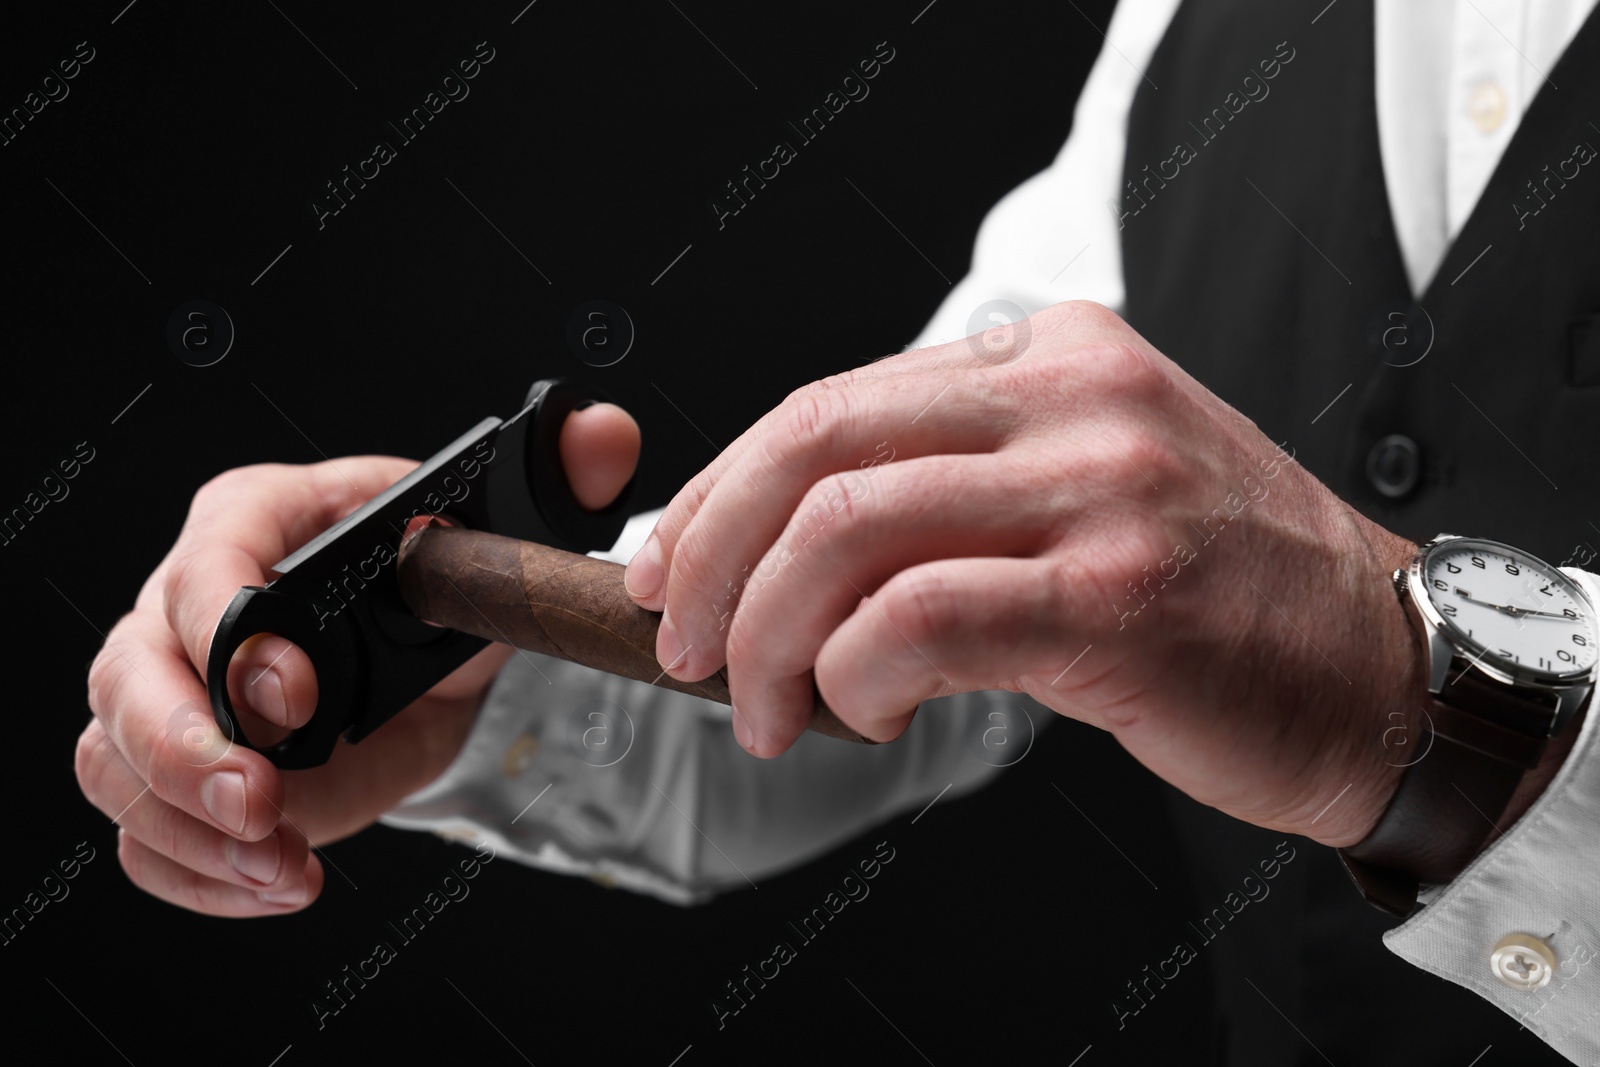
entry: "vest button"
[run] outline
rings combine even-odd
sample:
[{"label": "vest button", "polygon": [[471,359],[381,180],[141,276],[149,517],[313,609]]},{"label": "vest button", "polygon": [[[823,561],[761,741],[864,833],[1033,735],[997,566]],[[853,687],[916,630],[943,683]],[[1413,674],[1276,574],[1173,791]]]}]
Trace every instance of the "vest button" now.
[{"label": "vest button", "polygon": [[1393,434],[1380,439],[1372,448],[1367,456],[1366,471],[1369,481],[1375,489],[1386,497],[1397,499],[1407,496],[1417,485],[1421,472],[1420,450],[1415,441],[1405,435]]}]

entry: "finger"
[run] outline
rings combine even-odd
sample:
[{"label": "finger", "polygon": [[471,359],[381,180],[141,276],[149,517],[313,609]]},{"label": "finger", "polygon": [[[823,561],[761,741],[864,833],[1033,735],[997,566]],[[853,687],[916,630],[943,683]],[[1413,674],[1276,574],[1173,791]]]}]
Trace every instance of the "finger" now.
[{"label": "finger", "polygon": [[589,510],[597,510],[611,503],[633,475],[640,453],[640,430],[635,420],[624,409],[610,403],[597,403],[569,414],[559,431],[558,448],[566,477],[579,504]]},{"label": "finger", "polygon": [[777,541],[805,494],[824,477],[847,471],[856,479],[888,462],[926,455],[988,452],[1002,444],[1018,411],[993,397],[968,373],[952,381],[939,376],[909,376],[818,392],[786,406],[787,412],[758,447],[751,447],[714,489],[675,541],[657,527],[669,576],[664,616],[658,635],[658,657],[669,674],[686,681],[706,677],[724,663],[726,632],[720,625],[745,575]]},{"label": "finger", "polygon": [[283,800],[281,775],[266,759],[223,736],[214,719],[204,689],[163,619],[149,612],[135,612],[117,624],[89,671],[89,704],[102,728],[126,761],[159,798],[241,840],[260,840],[275,829]]},{"label": "finger", "polygon": [[[314,667],[309,657],[290,641],[272,634],[257,634],[247,639],[235,652],[228,669],[227,682],[231,701],[236,711],[248,710],[275,727],[294,729],[307,723],[315,712],[318,691]],[[273,744],[280,738],[246,728],[247,734],[259,745]]]},{"label": "finger", "polygon": [[[406,797],[436,780],[461,748],[481,707],[481,700],[449,699],[431,694],[410,705],[381,730],[376,731],[356,745],[338,744],[319,773],[296,777],[294,825],[318,847],[365,829],[376,814],[392,809]],[[470,670],[470,662],[456,673]]]},{"label": "finger", "polygon": [[768,758],[784,752],[807,727],[813,704],[812,668],[825,641],[869,595],[898,571],[937,559],[983,556],[1031,556],[1075,518],[1067,487],[1058,486],[1047,470],[1031,478],[1021,477],[1007,456],[922,457],[824,479],[807,494],[777,542],[750,573],[727,636],[728,672],[733,699],[749,729],[751,753]]},{"label": "finger", "polygon": [[761,418],[673,497],[658,523],[655,531],[629,565],[625,586],[641,605],[659,612],[665,605],[665,580],[672,546],[725,475],[784,415],[785,407],[812,394],[853,385],[868,386],[892,377],[921,375],[953,378],[977,368],[993,370],[1031,357],[1029,353],[1139,341],[1137,333],[1108,308],[1089,301],[1068,301],[1019,323],[985,331],[972,337],[889,356],[862,367],[814,382],[791,393],[784,403]]},{"label": "finger", "polygon": [[92,789],[85,793],[93,804],[135,839],[160,854],[204,876],[259,891],[269,891],[285,901],[304,891],[308,845],[304,838],[284,823],[260,841],[244,842],[231,837],[153,795],[101,730],[85,737],[90,750],[79,757],[94,766]]},{"label": "finger", "polygon": [[[624,585],[641,605],[658,612],[665,604],[665,576],[660,538],[674,544],[680,531],[692,519],[711,490],[753,443],[762,439],[776,420],[782,417],[783,405],[779,405],[754,423],[674,496],[656,525],[656,530],[629,564]],[[863,366],[813,382],[791,392],[785,403],[809,393],[868,383],[886,378],[926,372],[968,370],[974,365],[970,351],[959,344],[946,344],[886,356]]]},{"label": "finger", "polygon": [[919,702],[937,695],[988,689],[1018,689],[1021,676],[1067,665],[1087,641],[1085,621],[1096,608],[1059,577],[1060,565],[1049,559],[947,559],[903,570],[862,603],[825,642],[816,660],[816,687],[842,721],[875,741],[893,740],[907,727]]},{"label": "finger", "polygon": [[164,605],[167,617],[197,670],[204,670],[210,641],[223,610],[242,586],[265,584],[267,569],[413,469],[415,462],[389,457],[353,457],[304,466],[266,465],[232,470],[206,484],[196,495],[178,542],[165,562]]},{"label": "finger", "polygon": [[131,880],[143,890],[167,902],[199,913],[223,917],[252,917],[288,914],[302,909],[320,894],[324,881],[321,865],[314,856],[308,857],[304,873],[305,891],[303,898],[289,903],[274,903],[262,897],[258,891],[210,878],[177,863],[124,832],[118,835],[118,859]]}]

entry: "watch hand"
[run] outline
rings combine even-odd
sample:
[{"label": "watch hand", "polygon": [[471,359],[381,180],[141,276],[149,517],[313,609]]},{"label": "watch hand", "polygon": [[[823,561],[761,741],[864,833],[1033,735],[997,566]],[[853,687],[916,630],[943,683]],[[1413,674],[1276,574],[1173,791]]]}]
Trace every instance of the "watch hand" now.
[{"label": "watch hand", "polygon": [[[1506,614],[1516,617],[1528,615],[1572,620],[1573,616],[1505,605],[1497,604],[1475,598],[1460,588],[1455,588],[1455,593],[1462,599],[1494,609]],[[1581,615],[1575,617],[1582,619]]]},{"label": "watch hand", "polygon": [[1559,619],[1571,619],[1566,615],[1523,608],[1507,605],[1494,605],[1497,609],[1514,617],[1527,616],[1549,617]]}]

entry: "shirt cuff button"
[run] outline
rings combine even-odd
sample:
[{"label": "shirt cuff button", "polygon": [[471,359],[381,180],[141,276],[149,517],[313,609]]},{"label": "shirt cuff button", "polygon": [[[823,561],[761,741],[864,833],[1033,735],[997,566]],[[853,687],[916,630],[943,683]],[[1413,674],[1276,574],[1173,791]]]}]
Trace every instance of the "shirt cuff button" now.
[{"label": "shirt cuff button", "polygon": [[1555,953],[1543,940],[1527,934],[1514,933],[1505,936],[1495,945],[1490,958],[1491,967],[1496,977],[1513,989],[1529,991],[1538,989],[1548,984],[1557,965]]}]

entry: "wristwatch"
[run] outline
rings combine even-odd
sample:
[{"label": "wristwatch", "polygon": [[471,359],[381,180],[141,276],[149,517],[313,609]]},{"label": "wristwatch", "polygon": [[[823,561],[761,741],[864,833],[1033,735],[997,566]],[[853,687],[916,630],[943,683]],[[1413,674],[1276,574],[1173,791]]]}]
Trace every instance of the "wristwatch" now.
[{"label": "wristwatch", "polygon": [[1405,744],[1406,762],[1392,800],[1367,838],[1338,852],[1365,899],[1383,910],[1404,916],[1416,907],[1420,885],[1439,885],[1457,876],[1482,849],[1525,773],[1537,764],[1546,747],[1590,697],[1600,659],[1600,627],[1585,589],[1564,571],[1521,550],[1486,539],[1443,534],[1422,545],[1408,566],[1394,572],[1395,589],[1426,650],[1431,701],[1421,710],[1425,724],[1415,745]]}]

